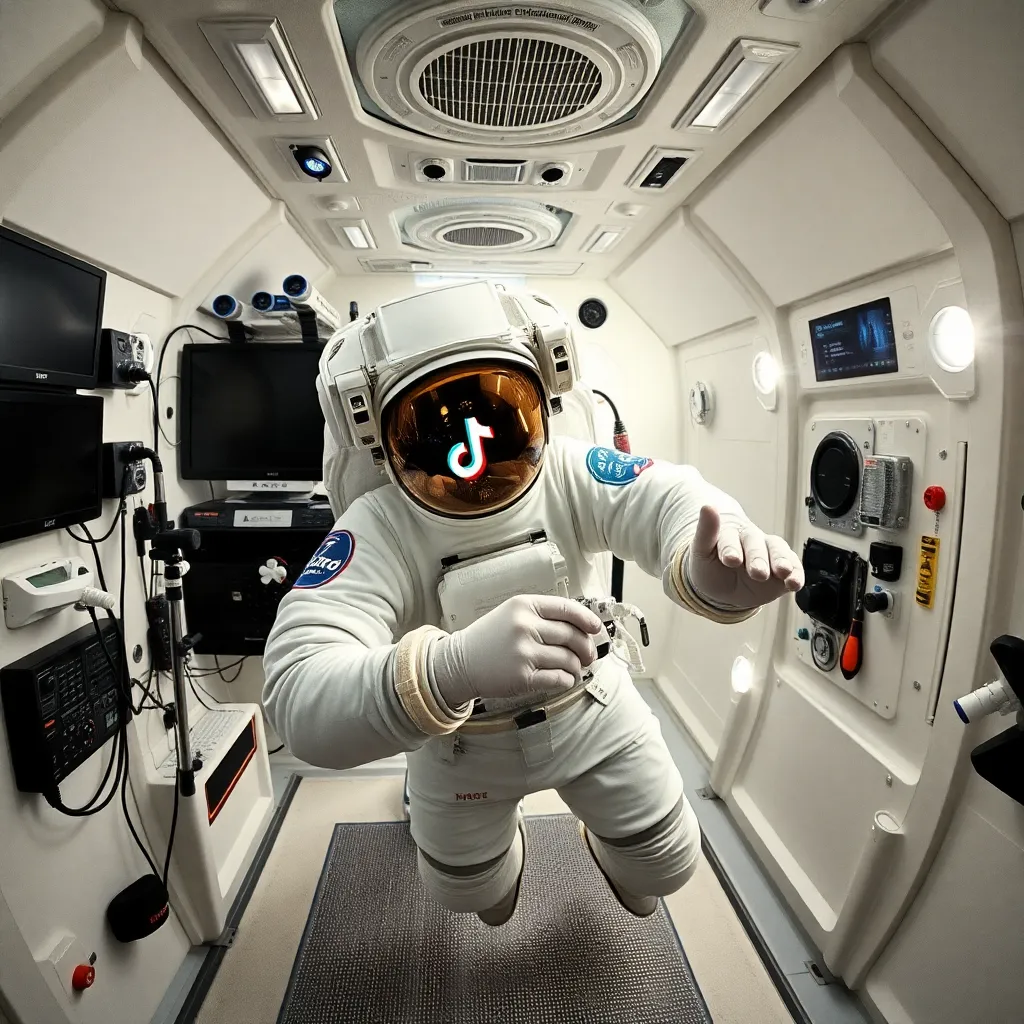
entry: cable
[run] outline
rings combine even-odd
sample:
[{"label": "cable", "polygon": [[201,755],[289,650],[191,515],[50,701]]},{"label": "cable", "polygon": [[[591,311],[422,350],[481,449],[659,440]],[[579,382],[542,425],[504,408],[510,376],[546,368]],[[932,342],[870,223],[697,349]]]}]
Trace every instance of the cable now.
[{"label": "cable", "polygon": [[604,392],[596,389],[591,389],[594,394],[605,401],[610,406],[614,419],[619,421],[619,414],[616,406],[612,399]]},{"label": "cable", "polygon": [[195,680],[188,668],[186,666],[186,675],[189,681],[193,693],[202,705],[208,710],[215,710],[202,699],[197,690],[197,686],[204,693],[213,701],[218,704],[224,703],[215,697],[199,684]]},{"label": "cable", "polygon": [[272,750],[268,751],[268,757],[279,752],[284,749],[285,745],[282,744]]},{"label": "cable", "polygon": [[[179,808],[180,786],[176,778],[174,789],[174,796],[172,816],[162,878],[163,886],[166,892],[169,870],[175,835]],[[180,750],[178,746],[177,731],[174,729],[175,757],[178,772],[182,771],[180,760]]]},{"label": "cable", "polygon": [[208,481],[211,498],[211,500],[216,500],[216,497],[212,480]]},{"label": "cable", "polygon": [[[224,669],[220,666],[218,656],[214,655],[214,660],[217,667],[217,673],[225,683],[234,683],[239,677],[242,671],[242,668],[246,659],[245,657],[241,658],[236,664],[238,667],[235,675],[229,679],[224,676]],[[235,666],[227,666],[229,669]]]},{"label": "cable", "polygon": [[225,341],[229,339],[218,336],[203,328],[193,324],[182,324],[173,328],[165,337],[161,346],[157,362],[156,380],[153,389],[154,408],[153,413],[153,425],[154,451],[158,451],[160,427],[159,418],[159,395],[162,376],[162,368],[167,348],[170,341],[179,331],[188,329],[197,330],[211,338],[218,341]]}]

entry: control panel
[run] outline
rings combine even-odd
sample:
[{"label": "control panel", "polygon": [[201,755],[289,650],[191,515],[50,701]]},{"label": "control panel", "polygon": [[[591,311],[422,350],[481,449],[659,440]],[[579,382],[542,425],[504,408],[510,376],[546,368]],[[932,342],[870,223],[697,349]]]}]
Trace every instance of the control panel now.
[{"label": "control panel", "polygon": [[[130,714],[118,692],[118,683],[91,622],[0,670],[0,687],[17,788],[24,792],[47,793],[113,738],[122,724],[124,714]],[[104,645],[118,673],[125,673],[117,630],[109,621],[101,627]]]}]

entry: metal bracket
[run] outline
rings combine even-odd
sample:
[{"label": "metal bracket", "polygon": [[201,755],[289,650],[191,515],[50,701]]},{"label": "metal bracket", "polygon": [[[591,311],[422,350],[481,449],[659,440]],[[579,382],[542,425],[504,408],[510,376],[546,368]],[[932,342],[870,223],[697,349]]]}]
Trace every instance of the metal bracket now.
[{"label": "metal bracket", "polygon": [[218,948],[230,948],[234,943],[237,933],[237,927],[228,927],[219,937],[206,943],[209,947]]},{"label": "metal bracket", "polygon": [[822,958],[815,960],[808,960],[803,962],[810,976],[820,986],[826,986],[836,984],[838,980],[831,972],[825,964]]},{"label": "metal bracket", "polygon": [[710,786],[705,786],[696,791],[698,797],[703,800],[713,801],[719,799],[718,795],[712,790]]}]

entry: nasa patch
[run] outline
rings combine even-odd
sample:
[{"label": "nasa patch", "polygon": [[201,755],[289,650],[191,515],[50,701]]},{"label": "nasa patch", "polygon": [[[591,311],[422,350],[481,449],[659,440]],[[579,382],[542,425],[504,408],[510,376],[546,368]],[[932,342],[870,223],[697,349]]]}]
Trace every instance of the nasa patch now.
[{"label": "nasa patch", "polygon": [[340,575],[349,565],[355,550],[355,541],[353,536],[347,529],[329,533],[317,551],[308,563],[294,585],[295,589],[310,589],[324,585]]},{"label": "nasa patch", "polygon": [[643,472],[655,464],[652,459],[632,455],[603,447],[593,447],[588,452],[586,462],[590,474],[601,483],[617,486],[623,486],[632,482]]}]

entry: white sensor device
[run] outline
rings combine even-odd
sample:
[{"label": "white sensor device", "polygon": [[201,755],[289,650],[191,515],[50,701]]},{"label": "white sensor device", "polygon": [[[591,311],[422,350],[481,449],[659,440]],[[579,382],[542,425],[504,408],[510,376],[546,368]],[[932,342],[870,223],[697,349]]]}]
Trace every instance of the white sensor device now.
[{"label": "white sensor device", "polygon": [[964,696],[953,701],[955,709],[958,715],[964,723],[969,723],[996,712],[1002,715],[1012,714],[1021,710],[1021,704],[1008,684],[999,679],[984,685]]},{"label": "white sensor device", "polygon": [[4,615],[7,627],[11,629],[22,627],[78,602],[85,591],[92,589],[93,574],[81,557],[70,557],[65,559],[54,560],[4,577],[2,583]]},{"label": "white sensor device", "polygon": [[285,278],[282,285],[282,290],[296,309],[308,309],[314,312],[319,322],[328,330],[333,332],[341,326],[342,318],[338,312],[312,285],[302,274],[292,274]]}]

